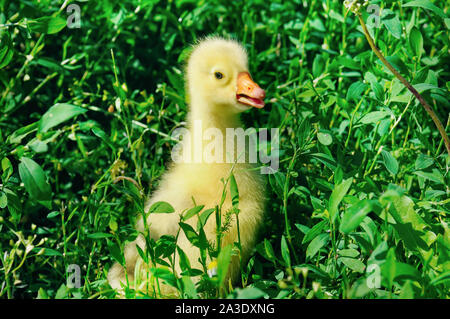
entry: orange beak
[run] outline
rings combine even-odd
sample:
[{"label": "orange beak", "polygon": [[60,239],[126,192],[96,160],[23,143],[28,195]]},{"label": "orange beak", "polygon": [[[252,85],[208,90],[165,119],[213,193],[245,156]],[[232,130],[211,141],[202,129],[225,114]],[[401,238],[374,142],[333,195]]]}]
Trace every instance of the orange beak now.
[{"label": "orange beak", "polygon": [[242,72],[238,74],[237,85],[237,90],[236,95],[237,101],[243,104],[251,106],[258,108],[263,108],[265,104],[264,101],[265,95],[265,91],[259,87],[259,85],[254,82],[248,72]]}]

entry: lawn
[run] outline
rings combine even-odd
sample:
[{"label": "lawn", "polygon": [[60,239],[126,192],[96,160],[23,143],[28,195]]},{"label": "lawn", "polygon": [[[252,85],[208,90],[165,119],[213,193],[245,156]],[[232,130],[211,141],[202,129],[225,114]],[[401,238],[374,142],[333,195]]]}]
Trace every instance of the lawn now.
[{"label": "lawn", "polygon": [[[172,273],[163,259],[177,249],[174,236],[164,236],[140,254],[150,265],[152,275],[176,286],[182,298],[429,298],[450,298],[450,236],[449,223],[450,195],[450,158],[441,134],[424,106],[379,59],[368,43],[357,15],[336,0],[244,1],[197,0],[0,1],[0,298],[116,298],[105,276],[115,261],[122,262],[124,244],[139,235],[133,226],[148,194],[154,191],[171,158],[170,153],[175,143],[169,136],[174,129],[184,125],[187,108],[183,71],[192,43],[210,34],[238,39],[248,51],[250,73],[267,93],[265,108],[246,112],[241,116],[247,127],[280,129],[279,170],[267,176],[269,202],[265,220],[250,260],[242,266],[241,280],[233,286],[183,262],[184,276]],[[421,95],[441,121],[446,131],[450,131],[449,9],[447,0],[371,0],[368,7],[359,9],[379,51]],[[158,295],[125,289],[127,298],[152,298]],[[223,256],[232,250],[218,250],[218,270],[226,269]],[[201,276],[200,285],[194,285],[193,275]]]}]

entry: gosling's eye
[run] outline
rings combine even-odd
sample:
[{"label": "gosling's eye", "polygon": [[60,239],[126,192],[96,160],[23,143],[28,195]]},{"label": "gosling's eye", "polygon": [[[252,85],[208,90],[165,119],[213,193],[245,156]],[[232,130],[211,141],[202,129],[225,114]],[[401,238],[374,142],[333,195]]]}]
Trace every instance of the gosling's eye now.
[{"label": "gosling's eye", "polygon": [[220,72],[215,72],[215,75],[216,79],[220,79],[219,80],[223,78],[225,76]]}]

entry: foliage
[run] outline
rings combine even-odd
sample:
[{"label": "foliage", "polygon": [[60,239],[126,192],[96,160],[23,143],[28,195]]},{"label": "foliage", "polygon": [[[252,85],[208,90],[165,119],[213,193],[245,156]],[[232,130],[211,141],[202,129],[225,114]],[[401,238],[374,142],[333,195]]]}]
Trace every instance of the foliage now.
[{"label": "foliage", "polygon": [[[191,42],[211,33],[238,38],[248,49],[250,71],[267,93],[268,105],[262,110],[248,112],[242,117],[249,127],[280,127],[280,170],[268,177],[270,202],[264,226],[253,256],[242,267],[241,283],[232,289],[223,280],[230,257],[239,252],[240,243],[222,249],[208,245],[200,222],[195,230],[183,221],[198,214],[200,221],[215,217],[221,230],[227,217],[216,208],[198,206],[180,218],[180,229],[202,253],[217,257],[217,272],[210,277],[203,259],[203,269],[192,269],[188,259],[176,245],[177,237],[164,236],[139,254],[151,268],[151,275],[177,287],[183,297],[282,298],[448,298],[450,292],[449,161],[437,130],[421,106],[370,50],[356,18],[338,1],[322,0],[260,1],[147,0],[67,1],[22,1],[0,0],[0,176],[0,296],[11,298],[110,298],[116,296],[106,282],[106,272],[115,260],[123,264],[123,245],[138,235],[133,226],[138,214],[144,214],[145,195],[155,189],[168,161],[173,142],[169,137],[171,130],[183,124],[186,108],[182,69]],[[372,1],[363,16],[376,43],[388,60],[425,97],[449,131],[449,21],[447,2],[426,0],[402,1]],[[164,259],[178,248],[182,277],[175,276]],[[70,287],[68,267],[74,264],[81,266],[81,287]],[[71,3],[80,6],[80,28],[66,26],[65,20],[77,18]],[[223,186],[235,199],[239,189],[232,177]],[[170,205],[161,202],[148,213],[171,213]],[[155,297],[140,294],[128,288],[126,297]],[[201,276],[200,285],[194,285],[191,276]],[[238,201],[231,213],[238,215]]]}]

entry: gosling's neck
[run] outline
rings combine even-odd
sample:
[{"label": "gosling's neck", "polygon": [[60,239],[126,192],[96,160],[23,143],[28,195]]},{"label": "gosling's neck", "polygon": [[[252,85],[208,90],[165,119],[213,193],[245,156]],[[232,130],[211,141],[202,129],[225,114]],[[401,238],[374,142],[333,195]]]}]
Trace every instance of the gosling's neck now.
[{"label": "gosling's neck", "polygon": [[[195,163],[199,163],[223,166],[227,169],[228,166],[232,164],[237,155],[236,146],[232,147],[231,150],[226,145],[234,140],[234,135],[229,137],[227,133],[227,129],[233,129],[243,127],[238,113],[233,113],[229,111],[233,106],[228,106],[222,105],[216,107],[204,104],[202,101],[194,101],[191,105],[191,110],[187,117],[187,127],[191,136],[189,148]],[[228,162],[231,155],[232,161]]]},{"label": "gosling's neck", "polygon": [[229,111],[226,111],[227,107],[230,109],[234,106],[224,106],[226,105],[218,106],[211,106],[202,101],[192,101],[191,110],[188,115],[187,120],[188,127],[191,131],[197,123],[201,123],[202,129],[203,131],[210,128],[216,128],[220,130],[225,133],[227,128],[235,128],[242,127],[242,123],[240,117],[238,113],[233,113]]}]

